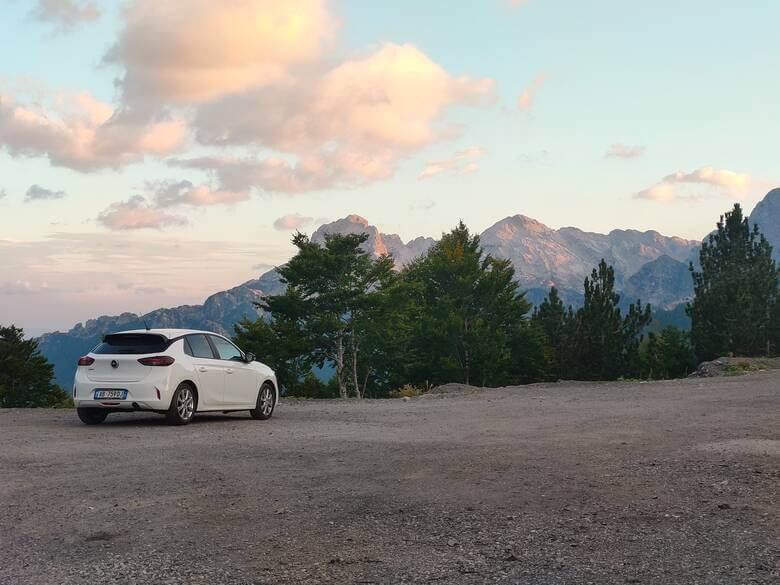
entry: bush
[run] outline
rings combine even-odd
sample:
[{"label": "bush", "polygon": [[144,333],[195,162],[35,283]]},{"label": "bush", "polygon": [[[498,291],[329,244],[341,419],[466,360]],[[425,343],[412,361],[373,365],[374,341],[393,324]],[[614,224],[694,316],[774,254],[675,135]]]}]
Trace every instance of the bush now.
[{"label": "bush", "polygon": [[390,398],[416,397],[425,394],[429,389],[430,391],[430,386],[420,387],[414,386],[410,384],[406,384],[399,389],[393,390],[389,393]]}]

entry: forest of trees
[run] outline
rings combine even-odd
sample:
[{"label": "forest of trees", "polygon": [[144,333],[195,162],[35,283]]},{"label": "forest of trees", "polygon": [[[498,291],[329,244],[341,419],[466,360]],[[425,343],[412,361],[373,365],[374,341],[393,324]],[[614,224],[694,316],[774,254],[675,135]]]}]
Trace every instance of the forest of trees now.
[{"label": "forest of trees", "polygon": [[[776,355],[780,346],[780,295],[777,266],[772,259],[772,249],[756,225],[751,227],[738,204],[720,220],[701,248],[697,265],[690,265],[695,295],[685,308],[691,320],[690,332],[670,326],[658,331],[653,329],[651,307],[638,301],[622,311],[613,268],[602,260],[584,281],[584,304],[577,309],[565,306],[554,286],[540,305],[533,308],[519,287],[511,262],[487,255],[462,221],[424,255],[396,272],[392,257],[374,258],[361,249],[367,235],[328,234],[322,246],[299,233],[292,238],[298,254],[278,270],[287,286],[285,293],[263,299],[264,316],[254,321],[246,319],[235,325],[235,342],[274,368],[285,392],[292,395],[315,397],[387,397],[399,391],[416,392],[447,382],[492,386],[559,380],[663,379],[687,376],[699,362],[727,355],[746,356]],[[53,383],[53,367],[41,356],[34,339],[24,339],[23,331],[13,326],[0,328],[0,408],[67,405],[70,397]]]},{"label": "forest of trees", "polygon": [[[656,332],[652,327],[651,307],[638,301],[622,313],[613,270],[603,259],[584,281],[584,304],[576,310],[563,304],[555,287],[533,310],[518,285],[510,261],[493,258],[481,249],[479,239],[461,222],[423,256],[395,272],[391,257],[373,258],[360,248],[368,236],[329,234],[321,246],[299,233],[292,240],[299,252],[279,271],[288,288],[284,294],[264,299],[265,318],[237,323],[235,341],[273,365],[288,394],[316,397],[383,397],[400,388],[422,389],[448,382],[493,386],[563,379],[612,380],[621,378],[662,379],[686,376],[695,370],[697,363],[724,355],[775,355],[780,337],[780,305],[778,299],[778,275],[771,248],[756,226],[751,228],[737,205],[722,218],[701,248],[698,266],[690,265],[696,295],[685,309],[692,321],[691,332],[670,326]],[[334,372],[328,383],[319,380]]]}]

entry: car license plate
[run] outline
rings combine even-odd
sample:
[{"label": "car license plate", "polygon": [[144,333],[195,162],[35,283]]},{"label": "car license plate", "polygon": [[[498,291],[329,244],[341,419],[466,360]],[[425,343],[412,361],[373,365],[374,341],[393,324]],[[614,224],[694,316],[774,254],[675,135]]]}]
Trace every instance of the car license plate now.
[{"label": "car license plate", "polygon": [[127,389],[102,389],[100,390],[95,390],[94,397],[96,399],[118,399],[122,400],[126,399],[127,395]]}]

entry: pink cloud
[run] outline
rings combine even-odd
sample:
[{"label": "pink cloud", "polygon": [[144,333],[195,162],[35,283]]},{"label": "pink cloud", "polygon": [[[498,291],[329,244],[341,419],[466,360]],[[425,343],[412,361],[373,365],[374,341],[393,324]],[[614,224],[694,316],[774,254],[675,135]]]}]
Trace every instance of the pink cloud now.
[{"label": "pink cloud", "polygon": [[182,120],[168,119],[157,121],[139,120],[115,111],[110,105],[96,99],[87,93],[72,93],[60,92],[52,96],[50,108],[38,104],[19,104],[9,95],[0,93],[0,145],[4,146],[12,156],[48,156],[52,165],[87,171],[105,167],[117,167],[142,160],[145,154],[160,155],[170,153],[181,146],[187,127]]},{"label": "pink cloud", "polygon": [[631,159],[640,157],[644,155],[646,151],[645,146],[630,146],[619,143],[611,145],[603,157],[608,158],[612,158]]},{"label": "pink cloud", "polygon": [[480,105],[493,102],[496,84],[491,80],[452,76],[413,45],[385,44],[374,52],[346,61],[321,75],[282,83],[273,88],[230,96],[201,107],[193,123],[197,139],[203,144],[265,146],[290,156],[251,160],[213,157],[189,162],[178,160],[172,163],[212,167],[228,189],[253,184],[264,190],[295,192],[339,186],[355,186],[391,177],[400,162],[425,146],[453,136],[452,128],[439,124],[446,107],[458,104]]},{"label": "pink cloud", "polygon": [[324,0],[297,0],[293,2],[280,2],[276,0],[250,0],[223,2],[208,0],[173,1],[157,0],[135,0],[129,4],[124,13],[124,25],[118,40],[105,57],[106,61],[124,66],[126,72],[121,82],[126,102],[131,103],[153,100],[187,103],[207,100],[285,79],[289,76],[291,68],[318,60],[327,41],[332,38],[337,25]]},{"label": "pink cloud", "polygon": [[532,80],[531,84],[522,90],[517,99],[517,108],[520,110],[526,110],[530,109],[534,102],[537,91],[546,80],[547,76],[543,73],[540,73]]},{"label": "pink cloud", "polygon": [[734,198],[743,198],[751,187],[756,181],[750,175],[726,169],[716,169],[711,166],[706,166],[688,173],[682,171],[678,171],[663,178],[654,185],[637,193],[636,198],[667,202],[693,199],[699,196],[689,195],[680,190],[680,186],[685,184],[702,185],[715,188]]},{"label": "pink cloud", "polygon": [[99,214],[97,221],[106,227],[113,230],[132,230],[149,228],[154,229],[159,229],[170,226],[180,226],[188,224],[186,218],[168,213],[150,204],[141,195],[136,195],[127,200],[111,204],[106,210]]},{"label": "pink cloud", "polygon": [[297,213],[287,214],[275,220],[273,224],[274,228],[281,231],[296,230],[310,224],[314,221],[315,218],[303,216]]},{"label": "pink cloud", "polygon": [[456,152],[453,156],[448,159],[433,161],[428,161],[423,171],[419,174],[418,179],[426,179],[444,173],[456,174],[460,175],[478,171],[478,165],[473,159],[485,155],[484,149],[475,146],[464,150]]}]

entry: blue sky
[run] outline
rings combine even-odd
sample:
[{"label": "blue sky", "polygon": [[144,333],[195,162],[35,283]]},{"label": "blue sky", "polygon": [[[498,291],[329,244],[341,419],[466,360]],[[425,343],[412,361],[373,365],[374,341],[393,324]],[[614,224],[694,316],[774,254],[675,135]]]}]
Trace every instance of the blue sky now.
[{"label": "blue sky", "polygon": [[[780,180],[776,141],[780,131],[780,51],[775,40],[780,4],[768,1],[650,2],[524,0],[387,2],[300,0],[289,15],[267,0],[244,0],[232,16],[227,3],[175,2],[170,23],[157,2],[139,0],[125,4],[63,0],[5,0],[0,29],[0,177],[0,317],[0,323],[14,322],[33,333],[64,327],[96,315],[202,301],[206,295],[244,281],[289,257],[292,226],[311,232],[319,222],[358,213],[386,232],[397,232],[404,238],[440,234],[461,219],[478,232],[506,216],[522,213],[553,227],[571,225],[600,233],[616,228],[655,229],[665,234],[699,239],[736,200],[749,209]],[[224,17],[227,24],[220,46],[208,46],[209,27]],[[33,184],[63,197],[25,200]],[[295,24],[282,34],[279,22]]]}]

